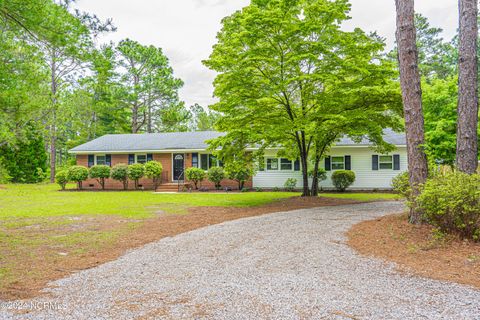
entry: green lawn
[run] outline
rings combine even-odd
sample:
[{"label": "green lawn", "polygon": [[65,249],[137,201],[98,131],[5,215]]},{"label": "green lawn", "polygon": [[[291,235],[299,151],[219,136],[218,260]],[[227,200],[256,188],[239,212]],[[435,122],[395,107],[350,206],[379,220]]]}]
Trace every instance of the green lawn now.
[{"label": "green lawn", "polygon": [[[49,273],[62,265],[69,270],[80,263],[84,263],[83,267],[91,267],[92,256],[95,262],[98,255],[116,249],[116,243],[128,242],[131,236],[148,221],[155,221],[162,218],[155,213],[164,212],[186,215],[188,207],[207,206],[246,207],[267,204],[277,200],[300,195],[294,192],[201,193],[183,193],[177,194],[155,193],[148,191],[119,191],[97,192],[86,191],[80,192],[72,191],[60,192],[58,186],[52,184],[18,185],[13,184],[0,187],[0,298],[24,298],[29,294],[17,296],[17,292],[25,292],[35,284],[42,284],[53,279]],[[379,193],[325,193],[320,196],[352,199],[364,201],[395,199],[396,195]],[[91,257],[87,262],[85,257]]]}]

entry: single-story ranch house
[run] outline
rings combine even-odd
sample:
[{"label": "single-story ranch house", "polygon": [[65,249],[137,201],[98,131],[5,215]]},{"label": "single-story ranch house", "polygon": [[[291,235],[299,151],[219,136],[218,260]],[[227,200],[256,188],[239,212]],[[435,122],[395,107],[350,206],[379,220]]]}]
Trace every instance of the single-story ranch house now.
[{"label": "single-story ranch house", "polygon": [[[221,136],[222,133],[211,131],[197,132],[155,133],[147,134],[114,134],[106,135],[71,149],[70,153],[76,155],[77,164],[89,167],[102,164],[113,166],[119,163],[131,164],[136,163],[144,163],[151,160],[159,161],[163,166],[162,183],[158,189],[173,190],[177,184],[178,180],[183,180],[183,173],[186,168],[195,167],[207,170],[213,166],[222,165],[207,149],[208,145],[205,141]],[[357,179],[350,189],[391,189],[391,179],[401,172],[407,170],[406,141],[404,133],[396,133],[390,130],[385,130],[384,140],[396,146],[396,150],[390,154],[379,154],[374,152],[368,140],[357,143],[347,138],[343,138],[332,147],[329,156],[325,158],[321,166],[327,170],[328,178],[320,184],[325,188],[333,188],[330,177],[332,171],[345,169],[354,171]],[[282,188],[287,178],[297,178],[297,187],[301,187],[302,179],[299,161],[292,161],[288,159],[276,157],[277,150],[270,149],[265,152],[265,159],[264,164],[251,179],[244,186],[248,188]],[[121,183],[111,179],[106,182],[106,188],[119,189],[123,187]],[[98,182],[90,178],[84,185],[88,188],[99,188]],[[148,179],[143,179],[139,182],[143,188],[152,188],[152,181]],[[237,182],[226,180],[221,185],[237,188]],[[214,187],[209,181],[204,181],[201,185],[207,188]]]}]

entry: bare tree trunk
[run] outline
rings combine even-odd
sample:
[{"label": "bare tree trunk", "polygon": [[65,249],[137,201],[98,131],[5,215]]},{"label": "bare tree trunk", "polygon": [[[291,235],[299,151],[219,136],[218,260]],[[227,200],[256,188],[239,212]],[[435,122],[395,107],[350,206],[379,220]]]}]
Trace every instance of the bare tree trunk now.
[{"label": "bare tree trunk", "polygon": [[460,29],[459,32],[459,63],[458,96],[458,107],[456,161],[457,168],[461,171],[470,174],[475,173],[478,165],[478,139],[477,135],[478,121],[478,84],[477,39],[478,35],[477,14],[477,0],[459,0]]},{"label": "bare tree trunk", "polygon": [[56,57],[55,52],[52,52],[51,57],[52,61],[51,62],[51,91],[52,99],[51,97],[52,103],[52,122],[50,126],[50,182],[53,183],[55,182],[56,165],[56,121],[57,95],[56,62]]},{"label": "bare tree trunk", "polygon": [[[400,73],[400,78],[404,110],[406,132],[409,178],[410,184],[412,188],[412,196],[414,200],[420,191],[420,185],[426,181],[428,172],[427,161],[425,153],[423,149],[424,139],[424,120],[422,108],[422,96],[420,78],[418,67],[418,53],[416,43],[416,32],[414,22],[414,0],[395,0],[397,15],[397,25],[396,36],[398,47],[398,54]],[[411,207],[410,214],[410,222],[418,224],[422,222],[422,214],[416,209],[415,204]]]}]

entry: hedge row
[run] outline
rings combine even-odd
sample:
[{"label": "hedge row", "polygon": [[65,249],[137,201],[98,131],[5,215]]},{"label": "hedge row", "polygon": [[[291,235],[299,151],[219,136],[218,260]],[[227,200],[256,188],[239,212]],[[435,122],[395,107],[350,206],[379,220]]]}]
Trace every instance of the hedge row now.
[{"label": "hedge row", "polygon": [[64,191],[65,187],[68,182],[76,182],[78,189],[82,189],[82,183],[89,178],[96,179],[103,189],[105,189],[105,180],[109,178],[122,182],[125,191],[128,187],[128,181],[131,180],[135,182],[135,189],[138,189],[138,180],[145,177],[152,179],[155,189],[159,185],[163,168],[160,162],[154,161],[150,161],[145,164],[134,164],[130,165],[122,164],[118,164],[111,168],[105,165],[96,165],[89,168],[82,166],[72,166],[67,169],[58,171],[56,175],[56,181]]}]

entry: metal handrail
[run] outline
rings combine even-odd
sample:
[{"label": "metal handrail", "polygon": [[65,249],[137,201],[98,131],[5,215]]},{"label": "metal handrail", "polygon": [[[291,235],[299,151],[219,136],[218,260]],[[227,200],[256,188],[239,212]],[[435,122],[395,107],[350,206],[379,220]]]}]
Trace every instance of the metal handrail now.
[{"label": "metal handrail", "polygon": [[185,171],[184,169],[181,174],[179,176],[177,180],[177,191],[180,192],[180,181],[181,181],[183,182],[183,186],[184,184],[184,180],[185,179],[181,180],[182,177],[184,175]]}]

